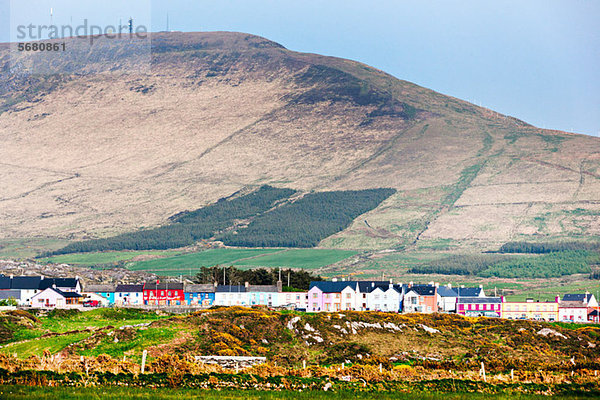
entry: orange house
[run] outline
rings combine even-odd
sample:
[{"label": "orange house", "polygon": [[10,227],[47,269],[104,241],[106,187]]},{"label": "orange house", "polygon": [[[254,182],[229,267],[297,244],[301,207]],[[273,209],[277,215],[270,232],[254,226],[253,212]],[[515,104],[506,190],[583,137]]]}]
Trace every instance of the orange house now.
[{"label": "orange house", "polygon": [[403,313],[432,313],[438,311],[437,296],[437,290],[436,286],[430,285],[409,285],[406,290],[406,293],[403,300]]}]

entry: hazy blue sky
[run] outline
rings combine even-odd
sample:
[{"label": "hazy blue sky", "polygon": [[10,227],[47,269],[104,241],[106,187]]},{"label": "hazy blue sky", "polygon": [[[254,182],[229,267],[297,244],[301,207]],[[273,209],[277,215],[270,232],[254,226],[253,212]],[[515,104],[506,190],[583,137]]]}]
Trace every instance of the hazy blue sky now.
[{"label": "hazy blue sky", "polygon": [[[132,15],[137,23],[147,23],[151,2],[152,30],[165,30],[168,11],[171,30],[192,31],[222,30],[246,32],[263,36],[280,43],[289,49],[354,59],[381,69],[395,76],[455,97],[471,101],[542,127],[600,135],[600,0],[459,0],[434,1],[422,0],[293,0],[127,0],[14,0],[13,20],[48,21],[50,5],[54,8],[54,21],[60,23],[69,23],[71,16],[75,24],[86,18],[99,24],[113,24]],[[0,0],[0,9],[4,15],[0,17],[0,41],[10,40],[6,0]]]}]

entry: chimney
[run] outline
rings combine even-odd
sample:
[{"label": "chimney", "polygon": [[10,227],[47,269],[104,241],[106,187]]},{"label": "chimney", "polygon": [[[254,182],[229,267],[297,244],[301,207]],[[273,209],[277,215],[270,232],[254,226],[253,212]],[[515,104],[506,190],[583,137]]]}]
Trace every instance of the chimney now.
[{"label": "chimney", "polygon": [[215,289],[218,285],[218,283],[216,280],[214,283],[214,284]]},{"label": "chimney", "polygon": [[436,289],[437,287],[438,289],[440,285],[437,281],[435,284]]},{"label": "chimney", "polygon": [[408,286],[410,289],[413,285],[413,281],[410,281],[408,285]]},{"label": "chimney", "polygon": [[501,299],[501,303],[505,303],[505,296],[502,295],[500,298]]},{"label": "chimney", "polygon": [[374,288],[375,286],[375,282],[371,282],[371,287]]},{"label": "chimney", "polygon": [[44,280],[45,276],[44,278],[44,275],[42,275],[40,276],[41,280]]},{"label": "chimney", "polygon": [[337,282],[338,281],[337,278],[332,278],[332,282]]},{"label": "chimney", "polygon": [[482,289],[483,289],[483,285],[479,285],[479,288]]},{"label": "chimney", "polygon": [[393,284],[393,278],[389,278],[391,279],[389,280],[390,284]]},{"label": "chimney", "polygon": [[53,289],[56,289],[56,287],[57,289],[56,284],[53,283],[52,286]]},{"label": "chimney", "polygon": [[10,277],[11,281],[13,279],[13,275],[11,273]]},{"label": "chimney", "polygon": [[449,289],[452,289],[452,284],[450,283],[448,283],[447,286]]},{"label": "chimney", "polygon": [[249,282],[245,282],[244,284],[246,289],[248,289],[249,285]]},{"label": "chimney", "polygon": [[278,280],[277,283],[277,289],[278,293],[284,292],[283,291],[283,285],[281,280]]},{"label": "chimney", "polygon": [[584,298],[583,303],[586,304],[588,303],[589,291],[586,290]]},{"label": "chimney", "polygon": [[558,295],[555,296],[555,301],[556,303],[560,303],[560,296]]}]

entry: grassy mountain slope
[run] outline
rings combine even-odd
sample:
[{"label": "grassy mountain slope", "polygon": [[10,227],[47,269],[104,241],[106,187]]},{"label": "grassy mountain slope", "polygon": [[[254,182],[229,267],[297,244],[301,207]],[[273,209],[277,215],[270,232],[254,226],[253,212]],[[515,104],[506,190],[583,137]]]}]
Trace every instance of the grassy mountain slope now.
[{"label": "grassy mountain slope", "polygon": [[[74,73],[57,76],[17,76],[0,83],[0,186],[0,238],[43,236],[78,239],[98,237],[159,225],[178,212],[195,209],[239,190],[264,184],[301,190],[339,190],[392,187],[399,191],[374,210],[358,218],[348,229],[325,240],[323,246],[364,249],[433,247],[449,241],[473,248],[489,249],[511,240],[600,236],[600,139],[535,128],[523,122],[398,79],[358,62],[290,51],[263,38],[239,33],[154,33],[152,67],[147,73],[129,71],[136,62],[119,40],[97,40],[104,59],[87,60],[84,67],[64,61]],[[9,64],[8,45],[0,45],[0,69],[6,76]],[[112,73],[93,73],[110,66]]]}]

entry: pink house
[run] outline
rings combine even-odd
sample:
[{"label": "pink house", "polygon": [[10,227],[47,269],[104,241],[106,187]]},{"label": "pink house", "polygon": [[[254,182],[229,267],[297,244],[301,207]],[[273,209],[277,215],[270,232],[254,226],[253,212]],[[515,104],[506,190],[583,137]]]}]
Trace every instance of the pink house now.
[{"label": "pink house", "polygon": [[460,297],[457,300],[457,313],[461,315],[472,317],[484,316],[489,317],[501,317],[502,313],[502,302],[500,297],[468,297],[464,298]]}]

